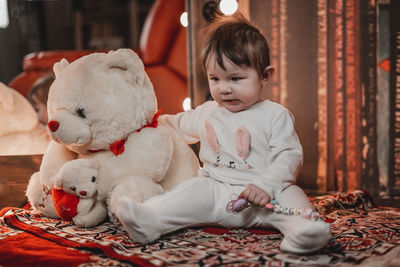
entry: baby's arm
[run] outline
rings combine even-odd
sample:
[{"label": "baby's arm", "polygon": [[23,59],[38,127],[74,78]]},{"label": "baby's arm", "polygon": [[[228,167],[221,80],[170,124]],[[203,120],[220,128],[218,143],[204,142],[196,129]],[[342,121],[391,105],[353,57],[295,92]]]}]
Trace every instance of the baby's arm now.
[{"label": "baby's arm", "polygon": [[303,151],[298,137],[295,130],[293,118],[289,111],[285,109],[281,109],[271,122],[271,130],[269,134],[269,141],[270,151],[268,156],[270,162],[263,174],[252,181],[251,184],[255,185],[266,192],[270,197],[272,199],[276,199],[283,190],[294,183],[299,172],[303,161]]},{"label": "baby's arm", "polygon": [[196,131],[192,128],[188,122],[192,121],[185,118],[192,117],[191,110],[189,111],[183,112],[176,115],[164,115],[160,117],[159,121],[160,125],[164,125],[169,128],[178,133],[180,137],[182,137],[187,144],[192,144],[197,143],[199,139],[196,135]]},{"label": "baby's arm", "polygon": [[200,140],[199,133],[200,129],[204,126],[204,119],[209,112],[212,108],[213,103],[207,102],[199,106],[194,109],[179,113],[175,115],[162,115],[159,119],[159,123],[173,129],[176,132],[184,139],[187,144],[192,144],[196,143]]},{"label": "baby's arm", "polygon": [[239,196],[239,198],[243,198],[254,205],[263,206],[270,202],[271,198],[269,194],[264,191],[264,190],[257,186],[252,184],[249,184],[244,191],[243,190]]}]

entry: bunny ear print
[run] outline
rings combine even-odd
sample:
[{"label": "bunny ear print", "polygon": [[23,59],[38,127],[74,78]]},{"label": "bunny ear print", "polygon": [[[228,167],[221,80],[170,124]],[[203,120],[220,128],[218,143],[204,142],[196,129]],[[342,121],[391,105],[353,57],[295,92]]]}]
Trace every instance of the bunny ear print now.
[{"label": "bunny ear print", "polygon": [[8,87],[4,84],[0,82],[0,106],[3,106],[3,109],[8,112],[12,111],[14,108],[14,97],[12,91],[12,89]]},{"label": "bunny ear print", "polygon": [[244,160],[247,158],[250,151],[250,134],[247,129],[243,126],[242,126],[240,127],[239,127],[236,133],[236,147],[238,155]]},{"label": "bunny ear print", "polygon": [[208,142],[216,154],[219,154],[220,152],[220,148],[216,134],[215,130],[209,121],[205,121],[206,137]]}]

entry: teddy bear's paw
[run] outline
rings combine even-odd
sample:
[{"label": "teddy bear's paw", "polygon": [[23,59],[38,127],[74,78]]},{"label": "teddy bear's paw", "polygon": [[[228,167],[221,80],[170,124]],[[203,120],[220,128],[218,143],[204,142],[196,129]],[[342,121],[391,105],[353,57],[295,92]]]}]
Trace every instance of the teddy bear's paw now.
[{"label": "teddy bear's paw", "polygon": [[42,186],[40,182],[40,177],[39,172],[35,172],[31,177],[29,181],[27,189],[26,194],[30,203],[31,203],[32,207],[36,208],[39,207],[42,201],[42,194],[43,194],[42,190]]},{"label": "teddy bear's paw", "polygon": [[72,219],[72,220],[75,225],[81,227],[85,227],[85,221],[80,217],[77,216]]},{"label": "teddy bear's paw", "polygon": [[39,213],[45,216],[53,218],[59,218],[59,217],[54,207],[51,192],[51,187],[47,186],[41,184],[39,172],[37,172],[32,175],[27,188],[26,195],[33,209]]},{"label": "teddy bear's paw", "polygon": [[96,224],[92,222],[92,221],[87,218],[83,217],[85,216],[79,216],[79,215],[75,217],[72,220],[75,225],[81,227],[92,227],[96,225]]}]

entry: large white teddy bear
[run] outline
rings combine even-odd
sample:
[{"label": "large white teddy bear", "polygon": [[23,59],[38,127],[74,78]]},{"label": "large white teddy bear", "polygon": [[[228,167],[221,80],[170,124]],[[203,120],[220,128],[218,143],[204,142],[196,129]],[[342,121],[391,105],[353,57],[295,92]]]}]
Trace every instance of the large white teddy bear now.
[{"label": "large white teddy bear", "polygon": [[[27,196],[33,208],[42,214],[54,218],[59,218],[58,198],[53,200],[52,193],[61,168],[68,164],[72,164],[76,159],[83,158],[93,161],[91,166],[98,166],[97,183],[97,200],[107,204],[109,214],[113,220],[119,198],[127,196],[140,203],[150,197],[168,190],[185,180],[195,176],[199,167],[197,159],[188,145],[168,126],[158,122],[157,100],[151,83],[138,56],[131,49],[120,49],[106,53],[93,53],[70,63],[64,59],[54,65],[55,80],[50,88],[47,106],[49,119],[48,131],[53,139],[43,157],[39,172],[32,175],[27,190]],[[82,164],[83,170],[86,164]]]}]

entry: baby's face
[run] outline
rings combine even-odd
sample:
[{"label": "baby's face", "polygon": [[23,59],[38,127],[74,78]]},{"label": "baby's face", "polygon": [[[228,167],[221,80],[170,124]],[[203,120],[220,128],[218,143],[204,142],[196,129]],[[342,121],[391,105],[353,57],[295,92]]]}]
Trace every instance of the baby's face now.
[{"label": "baby's face", "polygon": [[267,80],[261,79],[256,70],[256,69],[249,67],[236,65],[224,56],[223,59],[225,70],[219,66],[215,57],[211,56],[206,65],[210,91],[211,95],[217,103],[224,107],[232,112],[238,112],[247,109],[262,100],[262,89]]},{"label": "baby's face", "polygon": [[37,97],[36,95],[33,95],[32,98],[34,105],[33,105],[38,115],[39,122],[45,125],[47,125],[48,120],[48,116],[46,104],[42,103]]}]

